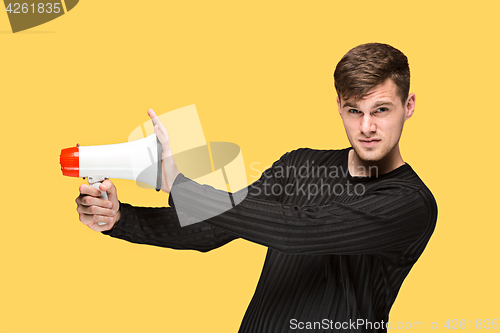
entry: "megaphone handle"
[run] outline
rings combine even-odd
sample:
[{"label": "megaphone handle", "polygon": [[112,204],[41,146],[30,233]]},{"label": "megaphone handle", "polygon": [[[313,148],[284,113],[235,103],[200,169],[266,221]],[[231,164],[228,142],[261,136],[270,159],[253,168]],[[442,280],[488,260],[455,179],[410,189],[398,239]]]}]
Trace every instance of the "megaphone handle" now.
[{"label": "megaphone handle", "polygon": [[[101,199],[108,200],[108,197],[106,191],[101,191],[99,188],[99,186],[103,183],[99,181],[100,182],[96,182],[92,184],[91,185],[91,186],[99,190],[100,190],[101,194]],[[97,222],[99,226],[100,225],[104,225],[107,223],[103,222]]]}]

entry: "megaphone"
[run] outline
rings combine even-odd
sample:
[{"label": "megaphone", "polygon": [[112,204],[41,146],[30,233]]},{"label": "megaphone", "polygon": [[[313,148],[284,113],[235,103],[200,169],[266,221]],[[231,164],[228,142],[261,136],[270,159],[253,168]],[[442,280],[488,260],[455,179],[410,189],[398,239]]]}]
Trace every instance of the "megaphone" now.
[{"label": "megaphone", "polygon": [[[145,138],[125,143],[90,146],[77,146],[61,150],[60,159],[62,174],[66,176],[75,177],[87,178],[90,185],[95,188],[99,189],[99,185],[107,178],[111,178],[128,179],[154,187],[158,192],[161,188],[162,176],[162,150],[161,143],[154,133]],[[107,199],[107,195],[105,191],[101,191],[101,198]],[[106,224],[99,221],[99,225]]]}]

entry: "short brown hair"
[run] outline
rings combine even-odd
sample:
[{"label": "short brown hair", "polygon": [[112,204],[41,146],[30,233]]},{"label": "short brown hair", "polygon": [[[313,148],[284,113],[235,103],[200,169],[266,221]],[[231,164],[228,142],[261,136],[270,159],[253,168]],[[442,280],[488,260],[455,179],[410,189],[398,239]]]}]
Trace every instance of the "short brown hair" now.
[{"label": "short brown hair", "polygon": [[407,57],[399,50],[387,44],[375,43],[368,43],[357,46],[346,53],[338,63],[334,73],[334,82],[337,93],[344,101],[353,98],[357,101],[367,94],[371,89],[391,78],[395,84],[403,105],[404,106],[409,93],[410,79],[410,72]]}]

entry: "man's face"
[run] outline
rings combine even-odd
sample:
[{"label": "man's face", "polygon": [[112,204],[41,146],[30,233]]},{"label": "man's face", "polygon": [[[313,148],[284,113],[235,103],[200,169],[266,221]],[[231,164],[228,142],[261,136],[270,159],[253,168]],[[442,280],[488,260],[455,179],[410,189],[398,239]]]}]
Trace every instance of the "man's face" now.
[{"label": "man's face", "polygon": [[398,144],[402,131],[404,122],[413,114],[415,103],[415,94],[410,94],[404,106],[402,104],[401,99],[397,92],[397,87],[390,78],[383,83],[370,90],[363,98],[356,102],[337,98],[337,103],[339,108],[339,112],[343,121],[347,136],[354,150],[362,161],[380,161],[385,157],[392,153],[399,154],[399,146],[393,150]]}]

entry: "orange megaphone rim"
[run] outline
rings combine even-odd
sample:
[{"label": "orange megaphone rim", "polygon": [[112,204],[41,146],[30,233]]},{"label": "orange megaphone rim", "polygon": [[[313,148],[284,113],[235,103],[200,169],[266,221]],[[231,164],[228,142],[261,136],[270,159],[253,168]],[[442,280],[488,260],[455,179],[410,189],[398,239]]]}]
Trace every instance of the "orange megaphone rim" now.
[{"label": "orange megaphone rim", "polygon": [[79,146],[78,143],[76,147],[67,148],[61,150],[60,160],[61,170],[64,176],[68,176],[75,177],[79,177]]}]

